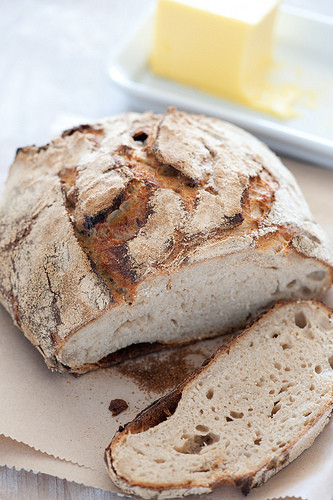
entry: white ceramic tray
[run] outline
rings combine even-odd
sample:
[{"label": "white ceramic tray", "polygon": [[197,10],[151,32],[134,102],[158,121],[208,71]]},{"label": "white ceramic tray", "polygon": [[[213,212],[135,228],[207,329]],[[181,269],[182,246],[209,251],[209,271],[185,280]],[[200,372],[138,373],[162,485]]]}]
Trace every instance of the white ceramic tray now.
[{"label": "white ceramic tray", "polygon": [[181,109],[197,112],[219,117],[233,122],[257,135],[279,153],[299,158],[308,162],[333,168],[333,19],[299,9],[284,6],[279,12],[276,27],[275,60],[282,63],[279,71],[285,81],[291,82],[313,94],[315,98],[312,106],[298,106],[299,117],[284,121],[264,113],[250,109],[160,77],[153,75],[148,66],[148,58],[151,50],[153,31],[153,13],[151,12],[136,32],[131,34],[119,49],[109,69],[109,74],[113,82],[129,94],[137,98],[140,108],[147,109],[150,103],[157,103],[164,106],[174,105]]}]

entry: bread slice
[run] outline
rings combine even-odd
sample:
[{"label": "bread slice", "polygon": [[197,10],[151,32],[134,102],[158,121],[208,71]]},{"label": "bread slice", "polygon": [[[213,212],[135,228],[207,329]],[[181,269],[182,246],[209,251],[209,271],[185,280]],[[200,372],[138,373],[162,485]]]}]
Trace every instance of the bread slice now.
[{"label": "bread slice", "polygon": [[79,373],[110,363],[137,350],[173,345],[210,337],[243,327],[263,310],[280,300],[319,298],[331,284],[333,259],[328,240],[322,229],[316,224],[293,176],[264,144],[238,128],[217,119],[183,113],[171,109],[164,115],[128,113],[68,131],[46,146],[21,148],[12,166],[0,206],[0,299],[18,326],[42,354],[49,368]]},{"label": "bread slice", "polygon": [[108,469],[114,483],[124,491],[146,498],[169,498],[210,492],[213,487],[222,484],[233,484],[241,487],[244,494],[267,480],[308,448],[327,423],[333,407],[333,312],[319,302],[298,301],[276,306],[214,355],[210,360],[177,389],[154,403],[116,434],[105,454]]}]

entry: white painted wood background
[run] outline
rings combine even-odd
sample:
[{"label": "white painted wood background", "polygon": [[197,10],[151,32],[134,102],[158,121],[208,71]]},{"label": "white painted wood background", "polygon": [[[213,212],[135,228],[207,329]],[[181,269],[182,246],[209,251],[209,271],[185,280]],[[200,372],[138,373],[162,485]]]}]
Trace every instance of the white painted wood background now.
[{"label": "white painted wood background", "polygon": [[[5,179],[7,169],[17,147],[29,144],[46,142],[52,133],[55,122],[59,121],[59,116],[80,116],[92,119],[130,110],[132,105],[122,93],[111,86],[107,74],[107,67],[117,43],[139,23],[145,10],[153,0],[1,0],[0,33],[1,40],[0,63],[0,183]],[[46,475],[0,467],[0,500],[115,500],[121,498],[115,494],[87,487]],[[333,16],[333,0],[285,0],[289,3]]]}]

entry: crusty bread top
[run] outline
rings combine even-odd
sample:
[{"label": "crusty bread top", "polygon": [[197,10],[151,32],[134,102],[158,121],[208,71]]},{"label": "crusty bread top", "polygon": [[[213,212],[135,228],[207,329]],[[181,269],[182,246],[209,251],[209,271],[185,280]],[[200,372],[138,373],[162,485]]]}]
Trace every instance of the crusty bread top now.
[{"label": "crusty bread top", "polygon": [[318,302],[300,301],[276,306],[227,345],[222,347],[200,368],[174,391],[154,403],[118,432],[106,451],[107,466],[114,482],[126,492],[137,494],[145,498],[170,498],[208,491],[219,484],[234,484],[242,487],[244,493],[248,493],[249,489],[262,483],[308,448],[327,422],[333,407],[333,319],[331,310]]},{"label": "crusty bread top", "polygon": [[68,336],[118,303],[134,301],[144,280],[160,273],[167,273],[198,261],[255,247],[274,247],[274,251],[294,252],[323,261],[329,267],[333,264],[325,234],[316,224],[293,177],[276,156],[255,138],[236,127],[216,119],[182,113],[170,108],[165,115],[129,113],[70,130],[46,146],[20,149],[12,166],[0,206],[1,221],[0,258],[0,298],[18,325],[48,358],[62,345]]}]

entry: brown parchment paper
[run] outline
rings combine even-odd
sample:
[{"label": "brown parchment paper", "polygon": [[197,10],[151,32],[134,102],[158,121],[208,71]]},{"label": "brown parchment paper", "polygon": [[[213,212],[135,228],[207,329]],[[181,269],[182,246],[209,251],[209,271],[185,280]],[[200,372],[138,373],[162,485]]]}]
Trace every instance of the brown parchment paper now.
[{"label": "brown parchment paper", "polygon": [[[166,392],[166,388],[148,388],[122,373],[116,367],[87,374],[79,378],[51,372],[47,369],[40,355],[13,325],[9,315],[0,307],[0,426],[2,457],[0,463],[48,473],[79,482],[89,486],[97,486],[114,491],[118,491],[107,478],[103,458],[104,450],[120,424],[126,423],[151,402]],[[264,486],[250,493],[249,498],[255,500],[263,500],[276,497],[296,496],[309,500],[333,500],[333,426],[332,421],[312,447],[292,464],[275,476]],[[333,172],[289,162],[298,179],[316,218],[325,228],[333,240]],[[201,364],[202,360],[214,351],[222,339],[213,339],[187,348],[186,357],[188,366],[193,368]],[[212,499],[239,499],[244,498],[239,491],[231,487],[221,487],[206,497]],[[113,417],[108,408],[110,401],[116,398],[125,399],[129,408],[117,417]],[[165,353],[152,355],[156,362],[165,359]],[[327,295],[328,304],[333,308],[333,291]],[[29,459],[33,465],[28,466]]]},{"label": "brown parchment paper", "polygon": [[14,467],[17,471],[22,469],[36,473],[43,473],[47,474],[78,483],[106,490],[109,488],[110,481],[106,470],[101,471],[97,471],[66,461],[58,459],[52,456],[34,449],[23,443],[20,443],[10,438],[0,435],[0,465],[5,465],[9,467]]}]

